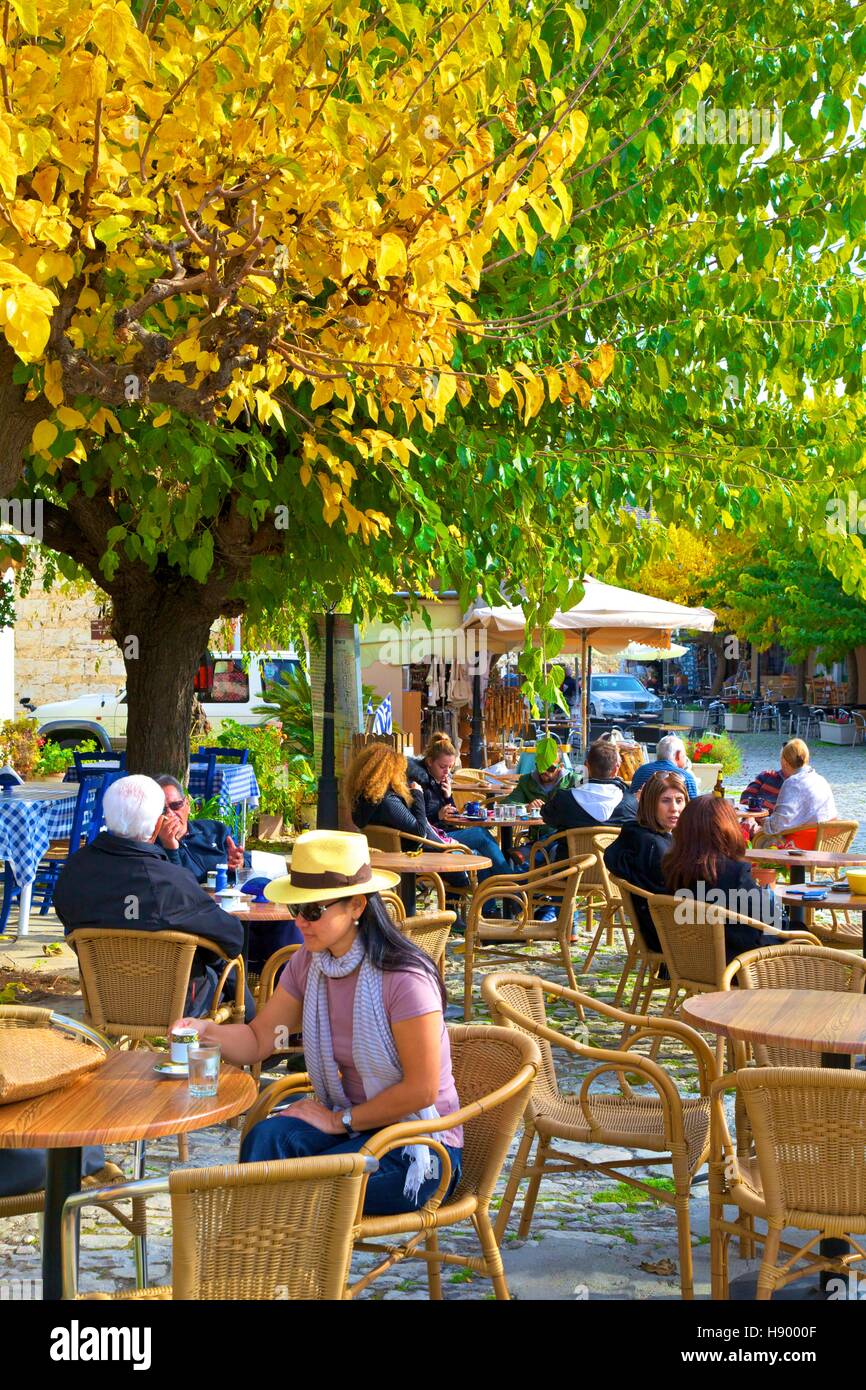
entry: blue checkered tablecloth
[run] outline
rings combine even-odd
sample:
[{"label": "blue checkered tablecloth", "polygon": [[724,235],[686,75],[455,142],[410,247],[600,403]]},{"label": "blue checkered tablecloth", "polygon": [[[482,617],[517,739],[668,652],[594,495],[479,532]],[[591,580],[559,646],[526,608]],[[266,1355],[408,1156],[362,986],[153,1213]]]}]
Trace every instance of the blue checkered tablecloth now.
[{"label": "blue checkered tablecloth", "polygon": [[[232,807],[245,802],[252,807],[259,806],[260,790],[252,766],[248,764],[217,764],[215,768],[214,792],[219,798],[220,811],[223,819],[231,818]],[[189,788],[190,795],[197,799],[204,798],[206,783],[206,769],[202,765],[190,767]]]},{"label": "blue checkered tablecloth", "polygon": [[8,794],[0,794],[0,858],[10,864],[18,886],[23,886],[34,881],[40,861],[47,850],[50,841],[70,837],[78,790],[71,789],[68,796],[54,796],[41,800],[35,795],[24,798]]}]

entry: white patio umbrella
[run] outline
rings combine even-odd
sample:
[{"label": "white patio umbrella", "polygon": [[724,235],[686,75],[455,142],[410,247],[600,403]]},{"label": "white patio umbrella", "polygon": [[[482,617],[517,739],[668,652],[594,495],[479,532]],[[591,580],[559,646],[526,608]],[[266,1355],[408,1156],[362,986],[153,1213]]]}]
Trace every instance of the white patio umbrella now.
[{"label": "white patio umbrella", "polygon": [[636,642],[632,642],[617,654],[622,660],[638,662],[648,662],[675,659],[679,659],[685,655],[688,649],[684,646],[672,643],[668,649],[644,645]]},{"label": "white patio umbrella", "polygon": [[[581,710],[582,732],[586,730],[587,686],[587,654],[590,647],[615,654],[633,641],[669,650],[672,630],[711,631],[715,622],[715,613],[703,607],[692,608],[608,584],[587,575],[583,580],[584,594],[579,603],[565,612],[557,611],[549,627],[564,634],[564,651],[581,652]],[[475,603],[464,617],[463,628],[485,628],[489,650],[494,653],[507,651],[525,643],[525,618],[521,607],[490,607]]]}]

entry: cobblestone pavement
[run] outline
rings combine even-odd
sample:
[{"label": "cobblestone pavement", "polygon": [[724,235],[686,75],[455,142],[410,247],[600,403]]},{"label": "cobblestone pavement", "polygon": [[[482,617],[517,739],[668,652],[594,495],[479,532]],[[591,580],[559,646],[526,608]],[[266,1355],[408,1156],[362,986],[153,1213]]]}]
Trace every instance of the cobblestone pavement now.
[{"label": "cobblestone pavement", "polygon": [[[676,1228],[673,1210],[605,1177],[559,1175],[543,1182],[529,1239],[516,1238],[521,1197],[502,1246],[511,1296],[524,1299],[626,1299],[659,1300],[679,1298]],[[133,1287],[131,1240],[108,1214],[91,1209],[82,1218],[81,1289],[108,1290]],[[840,815],[866,821],[861,765],[866,750],[815,746],[815,766],[831,780]],[[39,1278],[38,1219],[27,1217],[0,1222],[0,1292],[3,1280]],[[690,1208],[696,1297],[709,1297],[708,1200],[705,1180],[696,1183]],[[154,1198],[149,1204],[150,1283],[164,1283],[170,1280],[170,1215],[166,1198]],[[223,1124],[189,1136],[190,1164],[205,1166],[235,1161],[239,1131]],[[406,1263],[387,1272],[362,1296],[376,1299],[427,1298],[423,1265]],[[625,958],[618,933],[612,947],[602,946],[581,986],[593,997],[612,1000]],[[37,932],[19,945],[0,941],[0,965],[32,965],[46,944],[63,939],[54,915],[39,920]],[[777,766],[780,740],[772,734],[742,737],[745,758],[744,777],[730,780],[733,787],[764,767]],[[450,1268],[443,1278],[446,1299],[492,1298],[488,1281],[463,1268]],[[666,1043],[660,1057],[684,1095],[697,1095],[694,1068],[687,1050]],[[147,1176],[165,1175],[178,1162],[176,1141],[162,1140],[148,1147]],[[563,1090],[573,1090],[590,1066],[561,1052],[556,1056]],[[585,1037],[609,1046],[618,1036],[617,1028],[588,1013]],[[473,1232],[459,1228],[443,1235],[443,1246],[456,1252],[477,1253]],[[462,955],[450,952],[447,970],[448,993],[454,1001],[462,996]],[[553,1008],[554,1025],[578,1033],[582,1026],[568,1008]],[[74,959],[64,946],[61,955],[43,961],[51,974],[73,969]],[[131,1172],[131,1146],[109,1147],[107,1156]],[[572,1149],[610,1161],[627,1153],[576,1145]],[[59,1004],[63,1012],[80,1014],[80,996]],[[667,1187],[669,1170],[660,1165],[648,1171]],[[560,980],[561,970],[540,963],[537,973]],[[486,1018],[476,987],[484,966],[476,974],[475,1017]],[[731,1276],[753,1266],[743,1265],[731,1252]],[[356,1274],[369,1267],[369,1257],[360,1256],[352,1267]],[[586,935],[574,949],[578,968],[586,948]],[[505,1180],[501,1179],[493,1205],[498,1206]],[[863,832],[855,843],[866,849]],[[614,1089],[610,1078],[600,1088]]]}]

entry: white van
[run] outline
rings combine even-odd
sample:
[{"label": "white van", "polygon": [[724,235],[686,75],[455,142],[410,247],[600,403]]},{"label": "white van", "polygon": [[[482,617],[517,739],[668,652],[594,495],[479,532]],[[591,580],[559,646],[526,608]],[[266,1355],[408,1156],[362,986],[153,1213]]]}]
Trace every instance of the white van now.
[{"label": "white van", "polygon": [[[196,692],[214,734],[218,733],[223,720],[229,719],[243,724],[260,724],[264,716],[253,711],[259,706],[268,704],[268,692],[281,677],[304,663],[290,647],[286,652],[211,654],[211,659],[200,665],[196,679]],[[125,748],[127,719],[126,690],[89,693],[69,700],[47,703],[35,708],[25,696],[20,702],[39,722],[39,735],[64,747],[73,747],[84,740],[93,739],[106,751]]]}]

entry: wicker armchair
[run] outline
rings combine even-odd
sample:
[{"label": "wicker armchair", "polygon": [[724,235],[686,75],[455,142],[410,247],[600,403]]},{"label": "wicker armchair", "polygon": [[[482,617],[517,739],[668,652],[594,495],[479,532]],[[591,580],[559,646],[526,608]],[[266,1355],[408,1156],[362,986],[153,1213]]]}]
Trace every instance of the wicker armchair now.
[{"label": "wicker armchair", "polygon": [[[98,1205],[108,1212],[132,1235],[137,1289],[144,1288],[147,1276],[146,1233],[146,1213],[143,1199],[133,1198],[130,1217],[115,1205],[120,1198],[118,1186],[126,1183],[126,1176],[114,1163],[107,1162],[98,1172],[82,1180],[83,1189],[104,1189]],[[47,1009],[24,1006],[0,1006],[0,1029],[17,1028],[57,1028],[84,1038],[100,1046],[106,1053],[111,1051],[111,1043],[100,1034],[83,1024]],[[45,1194],[43,1190],[9,1197],[0,1197],[0,1219],[44,1212]]]},{"label": "wicker armchair", "polygon": [[400,931],[434,961],[444,984],[445,950],[456,916],[455,912],[427,913],[406,918],[401,922],[396,923]]},{"label": "wicker armchair", "polygon": [[392,920],[398,925],[405,920],[406,916],[405,906],[397,893],[388,890],[380,891],[380,898],[385,908]]},{"label": "wicker armchair", "polygon": [[[368,1173],[378,1167],[376,1159],[362,1153],[174,1171],[166,1178],[125,1184],[117,1195],[142,1197],[169,1192],[172,1211],[172,1285],[149,1289],[139,1294],[93,1294],[95,1299],[258,1300],[337,1300],[343,1297],[352,1251],[352,1236]],[[63,1219],[63,1298],[78,1298],[74,1253],[76,1216],[82,1207],[105,1197],[105,1189],[73,1195],[65,1205]]]},{"label": "wicker armchair", "polygon": [[[421,1259],[427,1263],[430,1299],[442,1299],[441,1267],[444,1263],[472,1269],[491,1279],[497,1299],[509,1298],[501,1257],[489,1214],[490,1201],[539,1067],[539,1052],[534,1040],[497,1027],[448,1025],[453,1073],[461,1109],[432,1123],[422,1120],[391,1125],[372,1136],[363,1150],[377,1157],[418,1140],[437,1150],[443,1172],[436,1195],[417,1211],[391,1216],[362,1217],[355,1232],[355,1249],[384,1255],[382,1262],[346,1289],[348,1298],[368,1287],[379,1275],[403,1259]],[[453,1194],[443,1203],[440,1197],[450,1183],[451,1173],[445,1152],[434,1136],[462,1124],[464,1129],[462,1176]],[[442,1228],[470,1221],[482,1247],[480,1257],[442,1252],[437,1234]],[[244,1134],[272,1110],[280,1098],[301,1088],[303,1078],[291,1078],[268,1087],[245,1118]],[[408,1237],[400,1244],[395,1236]],[[387,1240],[385,1247],[373,1242]]]},{"label": "wicker armchair", "polygon": [[[277,977],[292,955],[301,949],[300,944],[294,943],[278,949],[270,956],[265,963],[261,974],[257,998],[257,1012],[261,1011],[272,996],[277,985]],[[275,1047],[273,1056],[285,1056],[302,1054],[303,1048],[297,1034],[298,1041],[282,1047]],[[257,1083],[259,1083],[263,1064],[259,1061],[251,1065],[251,1073]]]},{"label": "wicker armchair", "polygon": [[648,1014],[653,993],[664,989],[669,995],[672,987],[670,977],[666,970],[663,953],[651,949],[645,939],[635,904],[636,897],[647,901],[653,894],[612,875],[611,880],[619,892],[623,906],[632,926],[632,944],[613,1001],[615,1006],[619,1004],[632,969],[636,966],[636,975],[634,987],[628,1006],[628,1012],[643,1014]]},{"label": "wicker armchair", "polygon": [[[211,940],[180,932],[154,932],[126,929],[88,928],[75,930],[67,939],[78,956],[86,1022],[108,1036],[142,1042],[149,1038],[166,1036],[172,1022],[183,1015],[194,955],[200,946],[225,962],[209,1016],[215,1022],[242,1022],[244,1018],[244,964],[241,957],[231,958]],[[236,971],[233,1001],[225,1004],[218,1002],[230,971]]]},{"label": "wicker armchair", "polygon": [[[527,975],[504,973],[485,976],[481,993],[497,1021],[536,1037],[541,1050],[541,1068],[526,1111],[524,1134],[511,1171],[496,1226],[497,1239],[503,1237],[520,1183],[529,1178],[518,1234],[524,1238],[529,1232],[540,1184],[544,1175],[566,1171],[602,1173],[669,1203],[676,1210],[682,1298],[694,1297],[689,1216],[690,1186],[709,1149],[709,1087],[716,1074],[712,1052],[697,1032],[682,1022],[630,1015],[593,998]],[[623,1023],[630,1034],[628,1043],[610,1049],[577,1042],[547,1025],[544,996],[548,994]],[[655,1061],[632,1050],[636,1040],[667,1035],[692,1051],[697,1064],[700,1099],[684,1100],[671,1078]],[[577,1094],[565,1094],[559,1087],[551,1048],[557,1047],[594,1064]],[[555,1140],[648,1150],[653,1156],[604,1162],[593,1160],[555,1146]],[[675,1192],[652,1188],[633,1175],[632,1169],[671,1163]],[[615,1073],[625,1095],[592,1092],[592,1083],[604,1073]],[[636,1074],[656,1092],[655,1096],[636,1095],[628,1082]],[[529,1159],[536,1136],[538,1140],[534,1162]]]},{"label": "wicker armchair", "polygon": [[[780,942],[796,942],[816,946],[820,944],[814,936],[804,932],[783,932],[763,922],[697,899],[656,894],[647,897],[653,923],[656,928],[671,981],[671,992],[663,1013],[674,1014],[680,993],[687,997],[694,993],[720,991],[727,967],[725,941],[725,925],[747,925],[779,938]],[[724,1052],[724,1039],[720,1038],[717,1046],[720,1063]]]},{"label": "wicker armchair", "polygon": [[[866,1259],[864,1246],[852,1241],[853,1254],[820,1254],[814,1249],[821,1238],[850,1238],[851,1233],[866,1233],[866,1167],[863,1163],[863,1136],[866,1131],[866,1074],[812,1066],[808,1068],[769,1067],[743,1070],[715,1081],[711,1091],[710,1218],[712,1298],[725,1300],[728,1296],[727,1248],[732,1235],[747,1243],[755,1239],[764,1247],[758,1278],[757,1299],[766,1300],[791,1281],[817,1271],[833,1271],[846,1276],[851,1266]],[[735,1151],[724,1114],[724,1092],[735,1088],[755,1141],[756,1159],[744,1161]],[[816,1233],[801,1247],[783,1242],[781,1238],[786,1227]],[[755,1218],[766,1223],[766,1233],[756,1233],[751,1229]],[[726,1219],[724,1206],[736,1206],[739,1216],[733,1220]]]},{"label": "wicker armchair", "polygon": [[[585,856],[563,866],[542,867],[517,875],[488,878],[478,889],[472,899],[464,942],[464,1020],[471,1018],[473,977],[478,947],[489,944],[497,949],[484,953],[484,963],[497,964],[525,960],[524,954],[515,954],[515,949],[536,941],[549,941],[558,943],[558,954],[531,957],[532,963],[562,963],[570,984],[576,990],[577,984],[571,957],[571,940],[575,895],[579,890],[583,872],[596,866],[595,856]],[[512,920],[497,920],[484,916],[484,905],[498,898],[515,901],[520,905],[520,914]],[[552,897],[560,902],[555,921],[541,921],[534,915],[541,902]]]},{"label": "wicker armchair", "polygon": [[859,828],[859,821],[836,820],[819,823],[801,825],[781,831],[756,833],[753,843],[754,849],[774,847],[780,840],[793,839],[795,836],[815,832],[814,849],[834,853],[847,853]]},{"label": "wicker armchair", "polygon": [[546,861],[556,867],[562,865],[563,860],[551,860],[550,848],[558,844],[565,844],[569,863],[589,855],[595,859],[594,865],[583,872],[578,896],[585,911],[587,932],[592,932],[594,908],[599,908],[599,924],[592,938],[588,952],[578,973],[586,974],[602,938],[606,933],[608,946],[612,945],[614,928],[618,927],[622,931],[629,959],[632,960],[632,945],[629,937],[625,909],[617,886],[604,861],[604,851],[620,834],[620,827],[603,830],[599,826],[557,832],[540,841],[533,848],[533,853],[542,852]]}]

